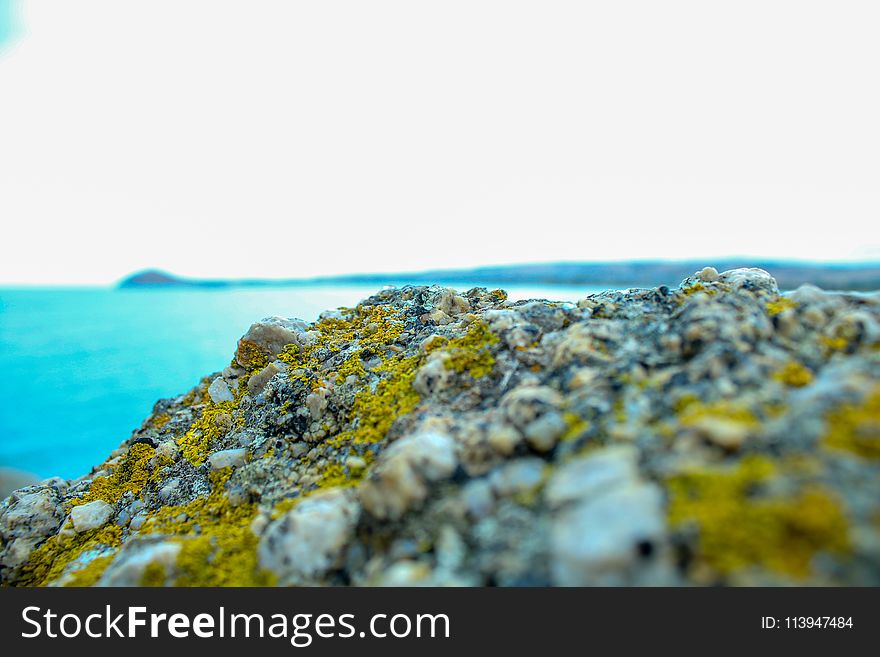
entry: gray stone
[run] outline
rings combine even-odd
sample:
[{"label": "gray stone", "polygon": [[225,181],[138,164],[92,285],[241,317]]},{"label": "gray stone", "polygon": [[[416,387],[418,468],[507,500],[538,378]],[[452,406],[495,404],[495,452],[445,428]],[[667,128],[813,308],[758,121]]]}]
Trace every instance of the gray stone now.
[{"label": "gray stone", "polygon": [[307,333],[307,325],[304,321],[297,319],[288,319],[276,316],[267,318],[253,324],[239,342],[239,348],[236,353],[236,361],[246,369],[252,367],[251,352],[253,348],[260,351],[264,358],[271,358],[281,353],[284,347],[289,344],[303,346],[310,343],[313,338]]},{"label": "gray stone", "polygon": [[177,557],[182,547],[181,541],[158,540],[136,541],[125,546],[115,558],[99,580],[98,585],[110,587],[132,587],[141,586],[146,568],[150,566],[156,567],[166,575],[167,581],[172,581],[175,573]]},{"label": "gray stone", "polygon": [[234,396],[225,380],[221,377],[216,377],[209,386],[208,393],[214,403],[220,403],[234,400]]},{"label": "gray stone", "polygon": [[114,510],[113,506],[102,500],[95,500],[91,502],[73,507],[70,513],[70,518],[75,532],[80,533],[100,527],[107,523],[112,515]]},{"label": "gray stone", "polygon": [[243,465],[247,462],[248,454],[248,450],[244,448],[234,448],[215,452],[209,456],[208,460],[213,470],[219,470],[228,467],[239,467]]},{"label": "gray stone", "polygon": [[545,499],[551,507],[559,507],[566,504],[591,499],[609,488],[636,481],[638,476],[637,461],[637,450],[632,446],[616,446],[602,449],[563,465],[549,479],[544,494]]},{"label": "gray stone", "polygon": [[665,531],[661,490],[653,484],[635,483],[616,487],[593,499],[586,501],[559,515],[553,523],[551,538],[553,583],[562,586],[573,586],[625,584],[627,575],[639,561],[638,545],[642,543],[654,544],[662,539]]},{"label": "gray stone", "polygon": [[344,550],[354,531],[359,515],[359,507],[347,490],[335,489],[325,492],[317,493],[304,500],[280,518],[270,523],[260,539],[258,554],[260,566],[269,570],[277,575],[281,583],[317,577],[340,563]]},{"label": "gray stone", "polygon": [[397,519],[405,512],[418,506],[428,495],[430,484],[450,476],[454,470],[457,462],[453,440],[445,434],[432,431],[426,431],[407,436],[393,443],[383,454],[359,489],[361,501],[366,511],[379,518]]}]

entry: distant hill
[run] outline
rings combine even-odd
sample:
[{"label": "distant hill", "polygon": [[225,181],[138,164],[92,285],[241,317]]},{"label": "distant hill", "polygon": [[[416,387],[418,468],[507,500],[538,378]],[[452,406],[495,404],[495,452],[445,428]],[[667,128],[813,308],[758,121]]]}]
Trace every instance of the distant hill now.
[{"label": "distant hill", "polygon": [[187,284],[183,280],[165,272],[157,270],[148,270],[131,275],[120,283],[120,287],[137,287],[160,286],[173,286]]},{"label": "distant hill", "polygon": [[729,260],[711,262],[707,260],[670,262],[665,261],[597,262],[567,262],[495,266],[466,269],[402,273],[363,274],[296,279],[220,279],[206,280],[181,278],[163,271],[147,270],[129,276],[119,284],[123,288],[186,286],[191,287],[251,287],[359,283],[392,284],[457,283],[499,286],[516,284],[626,287],[655,287],[661,285],[676,286],[686,277],[710,263],[720,270],[742,267],[759,267],[768,271],[776,278],[781,289],[792,289],[809,282],[824,289],[863,291],[880,289],[880,263],[832,264],[779,261]]}]

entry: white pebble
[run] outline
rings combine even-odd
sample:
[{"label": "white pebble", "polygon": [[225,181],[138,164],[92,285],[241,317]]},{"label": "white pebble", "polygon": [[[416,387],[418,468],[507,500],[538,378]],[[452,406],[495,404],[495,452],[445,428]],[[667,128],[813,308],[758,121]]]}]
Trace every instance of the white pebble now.
[{"label": "white pebble", "polygon": [[105,524],[110,518],[113,512],[113,506],[102,500],[96,500],[85,504],[73,507],[70,514],[71,519],[74,531],[78,533],[97,528]]},{"label": "white pebble", "polygon": [[227,383],[223,378],[219,376],[213,380],[208,389],[208,393],[214,403],[219,403],[227,401],[233,401],[234,397]]},{"label": "white pebble", "polygon": [[212,454],[208,457],[208,461],[213,470],[219,470],[228,467],[238,467],[246,463],[248,454],[247,449],[241,448],[218,451]]}]

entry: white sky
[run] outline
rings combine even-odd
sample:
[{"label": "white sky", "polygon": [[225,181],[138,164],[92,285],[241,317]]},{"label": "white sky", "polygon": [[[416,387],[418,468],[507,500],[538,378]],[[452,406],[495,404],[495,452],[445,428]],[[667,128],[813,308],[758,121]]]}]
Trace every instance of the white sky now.
[{"label": "white sky", "polygon": [[281,277],[534,261],[745,255],[833,260],[880,258],[880,38],[880,3],[871,1],[605,2],[356,1],[344,2],[46,0],[20,3],[21,38],[0,48],[0,283],[109,283],[139,268],[158,267],[183,275]]}]

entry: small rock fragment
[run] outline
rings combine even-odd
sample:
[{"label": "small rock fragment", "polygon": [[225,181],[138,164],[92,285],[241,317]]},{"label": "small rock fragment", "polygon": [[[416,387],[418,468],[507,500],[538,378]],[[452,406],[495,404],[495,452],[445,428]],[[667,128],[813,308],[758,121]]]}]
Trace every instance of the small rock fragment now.
[{"label": "small rock fragment", "polygon": [[282,583],[295,581],[299,578],[312,578],[322,574],[339,563],[344,549],[353,533],[359,514],[359,508],[349,491],[333,489],[326,492],[317,493],[304,500],[280,518],[270,523],[263,533],[259,543],[258,554],[260,566],[274,572]]},{"label": "small rock fragment", "polygon": [[113,513],[113,506],[102,500],[95,500],[88,503],[76,506],[71,509],[70,517],[72,522],[74,531],[78,533],[97,528],[107,523]]},{"label": "small rock fragment", "polygon": [[382,454],[359,490],[364,509],[378,518],[397,519],[407,511],[419,505],[427,497],[430,484],[450,476],[457,465],[454,442],[448,435],[432,431],[413,434],[396,441]]},{"label": "small rock fragment", "polygon": [[549,479],[544,493],[545,499],[550,506],[558,507],[571,502],[589,499],[611,486],[636,480],[638,473],[636,460],[637,452],[635,448],[630,446],[616,446],[600,450],[586,457],[581,457],[562,466]]},{"label": "small rock fragment", "polygon": [[209,456],[208,460],[213,470],[219,470],[228,467],[238,467],[246,463],[248,453],[246,448],[236,448],[215,452]]},{"label": "small rock fragment", "polygon": [[145,573],[151,573],[156,580],[148,583],[154,586],[173,580],[177,557],[182,547],[180,542],[162,540],[158,542],[138,540],[125,546],[103,574],[98,583],[99,586],[118,587],[144,586]]},{"label": "small rock fragment", "polygon": [[221,377],[218,377],[213,380],[208,389],[208,393],[214,403],[219,403],[234,400],[234,396],[225,380]]},{"label": "small rock fragment", "polygon": [[303,346],[310,343],[312,339],[307,332],[307,325],[304,321],[297,319],[288,319],[276,316],[267,318],[253,324],[246,333],[239,341],[235,359],[238,364],[247,369],[264,364],[267,360],[281,353],[284,347],[289,344]]}]

